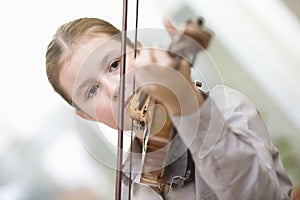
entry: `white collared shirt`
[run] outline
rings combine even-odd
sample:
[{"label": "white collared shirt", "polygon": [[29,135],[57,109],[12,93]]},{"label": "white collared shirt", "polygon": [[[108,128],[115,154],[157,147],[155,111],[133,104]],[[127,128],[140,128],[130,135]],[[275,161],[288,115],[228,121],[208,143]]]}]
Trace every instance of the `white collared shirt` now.
[{"label": "white collared shirt", "polygon": [[[212,91],[199,110],[186,116],[171,116],[171,119],[185,145],[189,148],[195,164],[195,181],[170,191],[165,195],[165,199],[184,199],[188,200],[199,199],[219,199],[230,200],[241,199],[245,200],[260,199],[288,199],[292,188],[292,184],[287,175],[283,167],[278,151],[273,145],[265,125],[261,117],[254,104],[247,99],[244,95],[233,89],[223,86],[217,86]],[[132,186],[132,199],[164,199],[150,187],[145,185],[139,184],[137,180]],[[123,199],[126,199],[127,190],[125,185],[123,189]]]}]

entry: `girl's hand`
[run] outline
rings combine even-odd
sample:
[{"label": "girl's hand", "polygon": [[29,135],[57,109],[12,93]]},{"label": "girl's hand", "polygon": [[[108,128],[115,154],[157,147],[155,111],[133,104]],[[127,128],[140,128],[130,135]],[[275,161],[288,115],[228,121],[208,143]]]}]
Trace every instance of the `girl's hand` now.
[{"label": "girl's hand", "polygon": [[167,51],[159,49],[152,48],[140,49],[137,57],[135,61],[135,76],[137,87],[141,87],[143,91],[147,93],[160,102],[165,106],[169,114],[176,115],[188,114],[198,109],[202,103],[203,99],[198,90],[194,85],[190,77],[190,64],[184,60],[180,60],[179,68],[176,71],[173,67],[178,64],[176,64],[176,59],[170,56]]},{"label": "girl's hand", "polygon": [[[197,110],[202,103],[203,99],[198,90],[194,85],[190,77],[190,64],[186,61],[182,59],[179,59],[175,56],[171,56],[166,50],[157,48],[140,48],[135,61],[135,74],[137,87],[141,87],[143,91],[147,93],[164,105],[170,114],[175,115],[186,114]],[[177,29],[172,23],[169,18],[164,18],[164,24],[166,29],[169,30],[169,34],[171,38],[175,37]],[[178,65],[177,69],[173,68]]]}]

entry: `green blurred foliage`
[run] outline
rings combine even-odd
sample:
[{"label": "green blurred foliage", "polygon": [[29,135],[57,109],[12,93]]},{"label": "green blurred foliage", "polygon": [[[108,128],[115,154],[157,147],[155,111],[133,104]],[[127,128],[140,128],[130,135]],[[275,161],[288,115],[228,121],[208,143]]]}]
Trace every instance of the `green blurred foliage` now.
[{"label": "green blurred foliage", "polygon": [[283,164],[289,176],[293,183],[294,184],[299,184],[300,182],[300,150],[299,152],[300,147],[299,144],[295,146],[295,140],[292,138],[281,135],[274,139],[274,143],[275,145],[278,149],[280,153]]}]

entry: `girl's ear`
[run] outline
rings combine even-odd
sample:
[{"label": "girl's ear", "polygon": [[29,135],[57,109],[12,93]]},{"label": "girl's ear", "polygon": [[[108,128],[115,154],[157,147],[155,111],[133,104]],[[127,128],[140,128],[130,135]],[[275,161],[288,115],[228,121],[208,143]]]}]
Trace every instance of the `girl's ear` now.
[{"label": "girl's ear", "polygon": [[76,109],[75,112],[77,115],[84,119],[92,121],[97,121],[95,119],[85,113],[80,110]]}]

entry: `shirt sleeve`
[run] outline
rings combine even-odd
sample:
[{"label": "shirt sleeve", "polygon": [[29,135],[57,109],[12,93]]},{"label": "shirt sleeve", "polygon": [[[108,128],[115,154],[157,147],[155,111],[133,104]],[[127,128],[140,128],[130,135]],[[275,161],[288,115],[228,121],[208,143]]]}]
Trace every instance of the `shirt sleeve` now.
[{"label": "shirt sleeve", "polygon": [[273,156],[278,154],[271,141],[263,121],[253,104],[244,96],[234,90],[221,86],[214,89],[202,105],[200,109],[189,115],[183,116],[171,116],[172,121],[184,143],[190,150],[194,160],[196,169],[205,181],[220,199],[288,199],[292,186],[282,166],[280,159],[275,162]]}]

